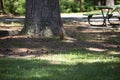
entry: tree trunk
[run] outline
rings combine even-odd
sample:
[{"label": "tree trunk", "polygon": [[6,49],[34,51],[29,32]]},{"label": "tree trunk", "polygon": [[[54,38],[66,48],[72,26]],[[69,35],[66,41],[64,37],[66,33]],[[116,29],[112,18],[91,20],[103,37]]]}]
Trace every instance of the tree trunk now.
[{"label": "tree trunk", "polygon": [[1,9],[0,13],[1,11],[3,14],[4,10],[4,7],[3,0],[0,0],[0,11]]},{"label": "tree trunk", "polygon": [[114,0],[106,0],[106,4],[107,6],[111,6],[114,5]]},{"label": "tree trunk", "polygon": [[48,37],[53,36],[60,36],[62,39],[64,36],[64,31],[60,15],[59,2],[59,0],[26,0],[26,11],[24,29],[23,27],[22,33],[27,34],[33,36],[44,36]]},{"label": "tree trunk", "polygon": [[82,0],[79,0],[80,4],[80,12],[82,12]]}]

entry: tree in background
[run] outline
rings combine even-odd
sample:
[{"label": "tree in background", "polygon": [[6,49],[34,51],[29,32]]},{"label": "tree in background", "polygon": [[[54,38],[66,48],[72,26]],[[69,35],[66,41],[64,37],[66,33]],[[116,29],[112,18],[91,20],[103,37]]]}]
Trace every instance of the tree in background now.
[{"label": "tree in background", "polygon": [[9,14],[18,15],[24,15],[25,11],[25,0],[4,0],[4,9],[5,13]]},{"label": "tree in background", "polygon": [[60,9],[62,13],[66,13],[75,12],[80,12],[80,5],[78,1],[79,0],[59,0],[60,2]]},{"label": "tree in background", "polygon": [[64,37],[64,31],[60,15],[59,2],[59,0],[26,0],[26,7],[25,22],[24,27],[21,33],[26,34],[32,36],[47,36],[45,37],[54,36],[60,36],[61,39],[65,38]]},{"label": "tree in background", "polygon": [[106,0],[106,5],[111,6],[111,5],[115,5],[114,0]]},{"label": "tree in background", "polygon": [[4,5],[3,0],[0,0],[0,13],[4,13]]}]

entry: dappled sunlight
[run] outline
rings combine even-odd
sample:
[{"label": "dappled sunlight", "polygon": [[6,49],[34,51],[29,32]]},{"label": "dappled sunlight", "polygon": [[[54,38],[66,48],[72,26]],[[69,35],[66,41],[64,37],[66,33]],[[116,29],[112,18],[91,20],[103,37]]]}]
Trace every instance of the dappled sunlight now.
[{"label": "dappled sunlight", "polygon": [[103,52],[107,51],[107,49],[95,48],[89,47],[91,48],[85,48],[88,50],[98,52]]},{"label": "dappled sunlight", "polygon": [[[115,41],[110,39],[111,38],[120,36],[119,35],[119,30],[115,29],[109,29],[97,26],[95,27],[91,26],[91,27],[86,23],[88,22],[65,22],[64,25],[65,30],[68,37],[64,37],[66,38],[64,40],[60,40],[55,38],[49,38],[37,37],[31,36],[33,37],[28,36],[18,35],[14,36],[0,37],[0,47],[4,48],[6,51],[6,49],[17,48],[15,49],[20,48],[19,52],[21,49],[29,49],[28,50],[33,53],[31,54],[37,53],[41,54],[41,52],[44,47],[45,51],[44,49],[46,55],[46,53],[48,54],[52,52],[68,50],[73,49],[83,49],[81,48],[88,49],[90,51],[101,52],[110,51],[112,49],[120,51],[119,50],[119,45],[114,42],[116,44],[110,43],[107,42]],[[119,38],[115,38],[115,40],[118,44],[119,42]],[[27,56],[30,54],[25,53],[28,51],[26,50],[23,53],[27,54]],[[31,50],[35,50],[36,51],[31,51]],[[42,52],[43,55],[44,53],[44,52]],[[17,53],[16,51],[15,53]]]},{"label": "dappled sunlight", "polygon": [[[76,58],[81,55],[70,54],[71,56],[64,54],[60,54],[62,55],[51,55],[51,58],[53,61],[49,60],[44,60],[39,58],[35,59],[28,59],[30,60],[24,59],[14,59],[4,58],[0,58],[0,64],[3,64],[0,67],[0,72],[3,72],[1,73],[0,74],[1,75],[0,79],[5,80],[7,79],[8,80],[12,79],[13,80],[23,79],[28,80],[46,80],[68,80],[66,79],[72,80],[79,79],[83,80],[86,79],[93,80],[93,79],[97,80],[110,79],[115,80],[120,78],[119,75],[119,71],[120,63],[114,60],[109,61],[109,60],[106,59],[106,62],[97,60],[95,59],[90,59],[92,60],[85,58],[89,61],[86,61],[84,58],[83,61],[78,61],[83,59],[79,58],[79,60],[72,59],[73,57]],[[56,63],[59,59],[57,58],[61,57],[61,61],[62,59],[66,60],[63,62],[58,64]],[[71,60],[68,62],[64,62],[68,60],[66,59]],[[75,64],[73,64],[73,61],[75,61]],[[53,59],[52,58],[53,56],[55,58]],[[87,74],[87,78],[86,76]],[[112,78],[111,76],[112,74]]]},{"label": "dappled sunlight", "polygon": [[[7,56],[5,57],[12,58],[28,58],[29,59],[41,56],[42,55],[47,55],[49,53],[47,49],[43,48],[36,49],[24,48],[9,48],[1,51],[4,53],[3,55],[1,53],[1,56]],[[7,55],[4,55],[5,53]]]},{"label": "dappled sunlight", "polygon": [[79,50],[75,50],[71,51],[73,50],[65,52],[64,52],[56,54],[43,55],[38,57],[39,58],[34,58],[37,59],[46,60],[53,64],[69,64],[74,65],[80,63],[84,63],[82,62],[87,63],[102,62],[108,63],[109,62],[115,62],[113,61],[117,62],[115,61],[119,62],[120,59],[116,57],[109,55],[109,53],[107,51],[103,52],[98,52],[92,51],[86,50],[88,51]]},{"label": "dappled sunlight", "polygon": [[28,52],[28,49],[26,48],[15,48],[14,51],[18,53],[27,52]]},{"label": "dappled sunlight", "polygon": [[77,41],[77,39],[70,37],[65,37],[63,41],[62,39],[63,42],[68,43],[73,43]]},{"label": "dappled sunlight", "polygon": [[[10,13],[19,14],[25,14],[21,12],[26,12],[21,8],[25,6],[22,2],[26,1],[24,0],[0,0],[3,1],[7,1],[4,8],[8,11],[10,15],[3,15],[5,14],[0,15],[0,80],[120,80],[120,25],[114,25],[108,24],[108,20],[106,26],[100,25],[103,21],[101,15],[97,15],[93,16],[91,23],[93,23],[95,26],[89,24],[89,15],[94,14],[101,14],[98,10],[94,12],[88,12],[94,9],[94,5],[98,3],[90,0],[60,0],[61,11],[66,12],[77,11],[78,13],[63,14],[56,16],[59,9],[55,6],[58,6],[57,2],[55,2],[59,0],[37,0],[35,4],[34,0],[31,0],[32,6],[30,4],[30,0],[25,0],[27,1],[28,8],[26,8],[29,15],[19,16],[15,16]],[[28,32],[29,35],[20,35],[21,30],[24,32]],[[83,9],[83,13],[78,12],[81,4]],[[57,36],[49,36],[51,31]],[[114,18],[109,20],[112,22],[118,23],[114,20]],[[37,6],[35,6],[40,4],[37,2],[43,2],[44,4]],[[14,2],[10,5],[8,7],[8,3],[12,1]],[[51,26],[51,30],[46,29]],[[116,0],[119,4],[120,0]],[[65,38],[60,39],[60,36]],[[61,26],[63,29],[59,30]],[[104,17],[109,18],[109,14],[108,16]],[[84,11],[88,11],[85,14]],[[33,14],[30,17],[29,14]],[[54,3],[53,5],[50,3]],[[42,10],[38,8],[44,9]],[[23,28],[26,30],[22,30]],[[60,19],[61,16],[61,21]]]},{"label": "dappled sunlight", "polygon": [[115,55],[119,54],[120,56],[120,52],[113,51],[109,51],[109,54],[114,54]]},{"label": "dappled sunlight", "polygon": [[119,46],[119,31],[114,29],[101,27],[92,27],[87,24],[87,22],[80,23],[78,22],[72,22],[64,24],[64,25],[66,32],[69,37],[65,37],[63,41],[57,38],[48,38],[40,37],[28,36],[18,35],[14,36],[0,37],[0,75],[0,79],[3,80],[105,80],[103,79],[110,80],[108,79],[115,80],[119,80],[120,78],[119,74],[120,68],[120,57],[119,52],[120,54]]}]

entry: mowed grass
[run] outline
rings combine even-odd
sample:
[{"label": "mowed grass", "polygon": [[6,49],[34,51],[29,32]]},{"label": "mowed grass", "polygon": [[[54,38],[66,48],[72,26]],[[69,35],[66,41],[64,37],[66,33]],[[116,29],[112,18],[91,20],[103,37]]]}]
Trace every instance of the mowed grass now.
[{"label": "mowed grass", "polygon": [[109,43],[120,44],[120,37],[116,37],[114,38],[110,38],[106,40],[105,41]]},{"label": "mowed grass", "polygon": [[120,54],[110,54],[110,52],[99,52],[91,51],[84,49],[81,49],[77,50],[69,50],[61,52],[48,54],[49,55],[41,55],[41,56],[37,58],[27,59],[17,59],[1,57],[0,60],[0,80],[120,80]]}]

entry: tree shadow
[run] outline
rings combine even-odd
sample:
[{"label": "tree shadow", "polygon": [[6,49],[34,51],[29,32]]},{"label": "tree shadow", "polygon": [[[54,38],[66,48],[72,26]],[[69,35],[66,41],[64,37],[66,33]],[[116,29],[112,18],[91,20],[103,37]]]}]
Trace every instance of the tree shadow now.
[{"label": "tree shadow", "polygon": [[[38,56],[42,54],[48,54],[50,52],[62,51],[66,50],[77,49],[85,49],[89,48],[102,49],[109,51],[120,51],[120,44],[115,42],[111,43],[107,42],[107,40],[110,41],[109,39],[112,38],[119,37],[120,33],[120,32],[112,32],[112,29],[103,27],[95,27],[84,24],[78,26],[75,25],[72,27],[67,26],[69,27],[64,26],[67,34],[69,36],[76,39],[77,40],[72,39],[68,39],[61,41],[59,39],[45,38],[38,38],[24,37],[24,36],[22,37],[18,35],[18,36],[1,37],[0,40],[0,52],[1,54],[10,55],[17,55],[17,52],[19,56],[32,55]],[[69,21],[72,20],[74,23],[74,19],[76,21],[84,20],[83,18],[79,18],[72,17],[68,18],[64,18]],[[98,51],[96,50],[96,52],[100,52]],[[23,20],[22,17],[21,20]],[[10,20],[12,20],[11,18]],[[19,20],[18,18],[17,20]],[[86,21],[86,18],[85,19]]]},{"label": "tree shadow", "polygon": [[48,38],[38,38],[22,37],[24,36],[20,37],[16,36],[17,37],[13,36],[15,37],[8,37],[4,39],[1,39],[0,42],[0,54],[4,56],[21,57],[38,57],[45,54],[47,55],[51,53],[58,53],[62,51],[76,50],[76,49],[81,51],[81,49],[86,50],[86,49],[92,52],[100,52],[102,53],[108,51],[115,51],[119,52],[120,50],[120,49],[116,47],[116,44],[115,46],[112,44],[106,44],[102,42],[95,42],[95,41],[93,42],[85,40],[84,41],[78,40],[64,40],[62,41],[58,39]]}]

